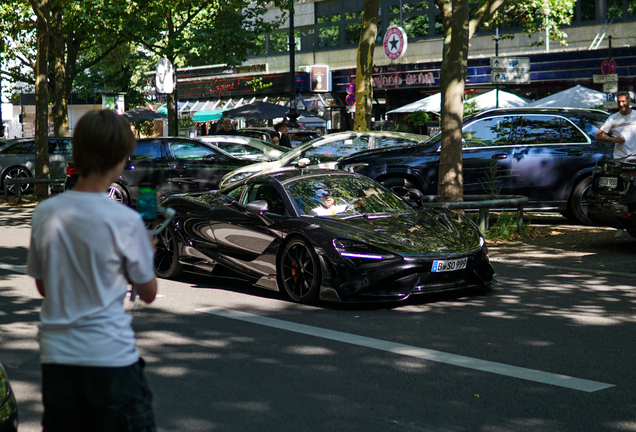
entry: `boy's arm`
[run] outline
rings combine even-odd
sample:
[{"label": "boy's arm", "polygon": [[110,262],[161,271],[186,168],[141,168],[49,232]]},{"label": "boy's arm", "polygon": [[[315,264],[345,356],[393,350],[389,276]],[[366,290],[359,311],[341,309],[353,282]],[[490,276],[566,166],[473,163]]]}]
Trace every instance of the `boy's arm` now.
[{"label": "boy's arm", "polygon": [[153,302],[156,296],[157,292],[157,281],[154,277],[150,281],[140,284],[134,284],[138,295],[144,302],[149,303]]},{"label": "boy's arm", "polygon": [[45,289],[43,280],[39,279],[36,279],[36,285],[38,292],[43,296],[41,297],[45,297]]}]

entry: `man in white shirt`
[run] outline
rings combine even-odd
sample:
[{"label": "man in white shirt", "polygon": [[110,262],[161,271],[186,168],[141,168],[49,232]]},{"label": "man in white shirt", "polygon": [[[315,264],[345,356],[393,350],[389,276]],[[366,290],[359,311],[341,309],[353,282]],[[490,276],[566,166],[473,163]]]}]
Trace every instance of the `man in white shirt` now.
[{"label": "man in white shirt", "polygon": [[621,91],[617,93],[617,101],[619,112],[611,115],[598,131],[594,138],[598,141],[615,143],[613,155],[614,159],[627,159],[636,158],[636,113],[631,108],[631,99],[628,91]]},{"label": "man in white shirt", "polygon": [[347,205],[345,204],[335,205],[335,201],[328,190],[322,188],[317,190],[317,196],[321,199],[321,204],[313,209],[312,210],[313,213],[318,216],[325,216],[338,214],[346,211]]}]

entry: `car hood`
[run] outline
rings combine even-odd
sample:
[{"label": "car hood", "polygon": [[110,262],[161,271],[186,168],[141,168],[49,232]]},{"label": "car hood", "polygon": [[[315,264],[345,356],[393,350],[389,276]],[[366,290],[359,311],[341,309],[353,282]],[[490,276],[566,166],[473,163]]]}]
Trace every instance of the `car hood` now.
[{"label": "car hood", "polygon": [[433,209],[428,209],[424,211],[386,217],[376,217],[372,215],[368,218],[363,217],[342,220],[337,218],[315,218],[315,222],[345,239],[356,240],[387,251],[404,255],[416,254],[453,255],[468,253],[480,249],[480,234],[475,224],[467,218],[458,214],[448,211]]}]

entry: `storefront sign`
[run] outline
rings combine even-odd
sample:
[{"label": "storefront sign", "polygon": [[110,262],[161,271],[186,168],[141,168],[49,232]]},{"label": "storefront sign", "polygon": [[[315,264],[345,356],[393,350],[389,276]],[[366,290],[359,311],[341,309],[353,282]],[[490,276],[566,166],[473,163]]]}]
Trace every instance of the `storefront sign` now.
[{"label": "storefront sign", "polygon": [[[250,97],[260,94],[271,94],[288,92],[290,87],[290,77],[288,73],[254,76],[231,77],[216,76],[204,80],[198,79],[183,82],[180,78],[178,85],[178,91],[179,99],[184,100],[188,98],[199,99],[228,97]],[[309,74],[306,72],[296,72],[296,90],[299,92],[308,91],[309,79]]]},{"label": "storefront sign", "polygon": [[312,65],[310,68],[310,87],[311,91],[316,92],[326,92],[331,91],[330,86],[329,65]]},{"label": "storefront sign", "polygon": [[435,85],[435,79],[432,72],[425,72],[427,73],[411,74],[387,74],[378,76],[374,75],[372,83],[373,87],[381,89],[386,88],[408,86],[415,86],[426,85],[430,86]]},{"label": "storefront sign", "polygon": [[408,40],[406,32],[401,27],[395,26],[390,26],[387,30],[385,34],[383,43],[384,47],[384,51],[388,58],[392,60],[402,57],[406,52],[408,44]]}]

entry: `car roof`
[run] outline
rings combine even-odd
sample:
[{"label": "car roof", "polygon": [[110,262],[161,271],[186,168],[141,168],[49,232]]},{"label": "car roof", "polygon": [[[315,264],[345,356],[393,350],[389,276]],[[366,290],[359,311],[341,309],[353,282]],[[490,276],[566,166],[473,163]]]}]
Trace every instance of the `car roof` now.
[{"label": "car roof", "polygon": [[600,109],[586,108],[562,108],[540,107],[517,107],[513,108],[495,108],[488,110],[482,111],[469,118],[472,119],[479,118],[495,114],[527,114],[531,113],[544,114],[555,114],[568,115],[584,113],[592,113],[597,114],[608,115],[610,114]]},{"label": "car roof", "polygon": [[341,170],[316,168],[310,169],[298,169],[279,171],[263,174],[252,177],[248,182],[253,179],[256,181],[266,181],[275,180],[283,184],[293,181],[299,178],[305,178],[309,176],[329,176],[338,175],[336,176],[360,177],[359,174]]}]

